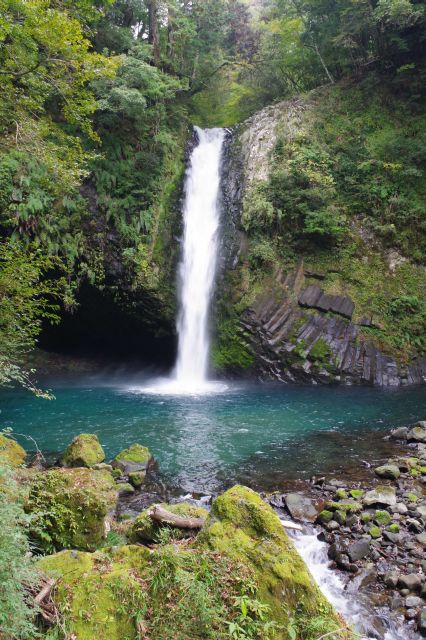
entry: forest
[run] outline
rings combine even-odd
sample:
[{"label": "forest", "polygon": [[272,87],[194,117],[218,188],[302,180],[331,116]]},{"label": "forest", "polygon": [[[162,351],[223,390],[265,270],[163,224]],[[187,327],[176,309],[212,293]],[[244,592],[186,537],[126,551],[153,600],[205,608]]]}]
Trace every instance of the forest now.
[{"label": "forest", "polygon": [[[45,346],[69,354],[84,334],[81,349],[95,343],[104,354],[135,339],[144,364],[173,363],[176,353],[176,266],[179,261],[183,188],[196,128],[221,128],[231,137],[225,161],[237,176],[227,181],[225,205],[235,196],[236,217],[226,232],[239,249],[225,261],[213,307],[211,367],[222,377],[310,383],[337,382],[402,386],[426,381],[426,3],[422,0],[0,0],[0,392],[19,394],[19,407],[34,401],[54,406],[56,391],[36,373]],[[0,519],[4,525],[0,533],[0,640],[95,640],[156,640],[208,638],[243,640],[343,640],[357,637],[314,585],[274,514],[251,489],[235,487],[215,500],[209,515],[199,505],[176,515],[203,520],[202,532],[182,545],[176,530],[150,522],[147,502],[130,531],[124,519],[114,521],[105,537],[99,528],[114,505],[117,478],[137,493],[153,463],[150,451],[126,467],[113,444],[111,469],[97,438],[88,445],[73,425],[60,451],[76,436],[66,450],[90,447],[83,463],[57,464],[59,450],[50,442],[50,469],[40,472],[39,443],[20,435],[0,414]],[[320,512],[355,518],[367,533],[378,526],[369,510],[363,521],[354,483]],[[321,295],[348,298],[354,309],[338,326],[332,307],[300,302],[299,273],[308,287],[321,287]],[[266,178],[250,177],[247,136],[257,128],[260,142],[272,138]],[[426,451],[408,452],[398,472],[412,482],[426,474]],[[403,417],[378,401],[389,426],[401,426]],[[407,410],[404,424],[420,418],[421,393]],[[426,609],[412,608],[419,633],[426,634]],[[426,513],[411,512],[421,523],[408,525],[412,535],[423,535]],[[36,455],[37,464],[25,468],[22,443]],[[285,347],[271,355],[270,344],[277,337]],[[279,609],[277,591],[285,593],[285,610]],[[251,553],[261,540],[260,565]],[[421,445],[426,439],[405,436],[402,440]],[[80,579],[88,585],[86,594],[77,590]],[[81,527],[82,513],[94,516]],[[253,445],[253,457],[266,448]],[[275,117],[276,133],[267,128]],[[69,584],[60,581],[74,571]],[[382,477],[396,481],[389,470]],[[405,410],[401,399],[394,411]]]}]

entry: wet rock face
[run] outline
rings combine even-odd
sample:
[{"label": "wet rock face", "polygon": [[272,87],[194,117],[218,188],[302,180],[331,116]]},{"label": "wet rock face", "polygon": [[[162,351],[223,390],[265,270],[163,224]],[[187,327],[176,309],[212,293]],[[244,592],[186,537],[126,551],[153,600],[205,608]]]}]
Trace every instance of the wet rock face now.
[{"label": "wet rock face", "polygon": [[[346,295],[335,295],[325,290],[323,282],[328,274],[307,270],[301,261],[296,270],[286,272],[277,268],[262,290],[242,313],[238,312],[240,323],[239,329],[255,361],[249,372],[261,380],[293,382],[364,384],[386,387],[426,383],[426,357],[419,357],[407,365],[382,351],[362,332],[363,328],[372,326],[372,319],[367,316],[356,318],[354,301]],[[273,150],[278,139],[291,140],[302,130],[304,112],[310,107],[302,100],[293,100],[264,109],[235,129],[225,145],[222,182],[223,202],[223,229],[222,274],[224,282],[247,252],[250,241],[239,228],[244,199],[256,185],[267,185]],[[229,307],[238,286],[244,291],[245,283],[230,282],[223,293],[223,306]]]},{"label": "wet rock face", "polygon": [[293,381],[325,383],[354,383],[390,387],[423,383],[426,378],[426,358],[419,359],[408,366],[402,364],[379,350],[360,333],[359,326],[350,320],[354,309],[353,303],[348,297],[324,295],[318,285],[305,286],[306,275],[302,261],[296,270],[287,274],[278,269],[274,275],[274,282],[269,291],[263,291],[241,317],[241,327],[248,339],[255,358],[256,375],[263,380]]}]

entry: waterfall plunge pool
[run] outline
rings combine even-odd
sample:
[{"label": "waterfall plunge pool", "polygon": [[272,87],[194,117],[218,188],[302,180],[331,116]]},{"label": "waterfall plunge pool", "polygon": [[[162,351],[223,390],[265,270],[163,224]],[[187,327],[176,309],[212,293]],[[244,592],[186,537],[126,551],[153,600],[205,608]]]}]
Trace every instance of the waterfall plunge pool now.
[{"label": "waterfall plunge pool", "polygon": [[[178,491],[215,493],[239,481],[258,490],[280,489],[286,481],[308,478],[313,474],[345,472],[351,474],[362,468],[361,460],[379,461],[389,455],[390,444],[382,439],[389,427],[407,424],[426,417],[426,400],[423,388],[411,388],[387,391],[362,387],[311,387],[237,383],[229,384],[223,392],[201,395],[160,395],[142,390],[150,387],[150,382],[118,379],[78,378],[73,381],[49,383],[57,399],[49,402],[19,390],[0,390],[0,423],[2,428],[11,427],[14,432],[32,436],[52,462],[74,436],[82,432],[97,433],[109,459],[134,441],[149,446],[158,463],[158,475],[163,484]],[[29,451],[33,448],[30,441],[17,437]]]}]

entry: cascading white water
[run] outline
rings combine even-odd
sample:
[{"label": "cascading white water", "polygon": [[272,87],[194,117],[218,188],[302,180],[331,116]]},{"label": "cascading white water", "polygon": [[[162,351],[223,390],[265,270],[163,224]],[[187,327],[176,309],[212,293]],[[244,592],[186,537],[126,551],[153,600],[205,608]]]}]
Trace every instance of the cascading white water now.
[{"label": "cascading white water", "polygon": [[209,350],[209,312],[215,278],[218,248],[220,169],[224,132],[221,128],[204,130],[196,127],[199,143],[193,151],[186,179],[185,191],[183,253],[179,271],[180,277],[180,307],[177,325],[178,333],[178,354],[175,375],[177,384],[184,389],[196,389],[203,385],[207,378]]}]

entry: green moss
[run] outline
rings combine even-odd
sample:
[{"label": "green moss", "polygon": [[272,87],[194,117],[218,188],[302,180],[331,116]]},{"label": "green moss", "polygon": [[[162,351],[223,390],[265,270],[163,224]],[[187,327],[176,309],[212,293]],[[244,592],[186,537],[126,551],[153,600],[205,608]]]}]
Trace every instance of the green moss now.
[{"label": "green moss", "polygon": [[337,500],[344,500],[348,499],[348,494],[346,490],[342,488],[338,488],[340,489],[337,489],[335,496]]},{"label": "green moss", "polygon": [[419,497],[415,494],[411,492],[408,492],[406,496],[409,501],[412,502],[417,502],[419,499]]},{"label": "green moss", "polygon": [[97,548],[105,538],[105,519],[108,513],[116,504],[117,494],[113,478],[109,472],[83,468],[54,470],[38,474],[30,490],[25,510],[32,515],[30,533],[37,547],[48,552],[66,548],[90,550]]},{"label": "green moss", "polygon": [[9,465],[13,467],[17,467],[21,465],[25,462],[26,456],[26,451],[12,438],[6,436],[0,433],[0,464],[5,464]]},{"label": "green moss", "polygon": [[354,489],[350,490],[350,496],[356,500],[360,498],[364,495],[364,490],[358,489]]},{"label": "green moss", "polygon": [[137,488],[141,486],[143,483],[145,478],[145,474],[142,472],[130,472],[129,475],[129,480],[130,484]]},{"label": "green moss", "polygon": [[[331,607],[322,596],[305,566],[286,534],[277,516],[269,506],[263,502],[259,496],[248,488],[236,486],[215,500],[205,527],[199,538],[200,543],[225,554],[252,567],[259,585],[259,595],[262,601],[269,605],[271,618],[283,626],[283,630],[277,633],[276,639],[288,639],[287,630],[291,624],[303,629],[307,619],[320,618],[323,623],[319,633],[326,633],[339,628],[340,624]],[[306,639],[311,636],[303,635]]]},{"label": "green moss", "polygon": [[326,503],[326,508],[333,511],[339,510],[348,512],[347,511],[355,513],[361,511],[361,505],[359,502],[353,501],[352,502],[348,500],[349,501],[330,501]]},{"label": "green moss", "polygon": [[316,364],[321,365],[328,363],[331,356],[332,356],[332,352],[327,342],[321,337],[314,345],[310,351],[308,356],[310,360],[314,361]]},{"label": "green moss", "polygon": [[151,454],[148,448],[136,443],[128,448],[122,451],[116,456],[114,460],[119,461],[126,461],[138,463],[146,463],[151,459]]},{"label": "green moss", "polygon": [[102,463],[105,459],[105,454],[102,447],[99,442],[98,437],[94,434],[81,434],[76,436],[64,452],[61,458],[61,464],[66,467],[93,467],[94,465]]},{"label": "green moss", "polygon": [[372,515],[371,514],[367,512],[362,512],[360,518],[361,516],[361,520],[363,523],[367,523],[371,521],[372,517]]},{"label": "green moss", "polygon": [[[130,539],[135,542],[145,541],[146,542],[152,542],[157,540],[158,534],[162,526],[161,524],[153,521],[149,516],[150,507],[139,515],[134,521],[129,534]],[[198,518],[206,518],[208,514],[207,510],[186,503],[172,504],[163,503],[160,506],[174,514],[185,517]],[[176,538],[183,538],[188,536],[191,532],[178,529],[173,529],[173,536]]]},{"label": "green moss", "polygon": [[239,324],[237,317],[219,322],[216,338],[212,350],[212,363],[215,369],[229,371],[242,371],[250,369],[254,363],[254,357],[249,347],[243,331]]},{"label": "green moss", "polygon": [[371,537],[371,538],[376,539],[382,536],[381,530],[378,526],[374,526],[374,525],[369,529],[369,533]]},{"label": "green moss", "polygon": [[398,524],[396,523],[392,523],[394,524],[390,524],[390,525],[388,528],[389,531],[394,534],[398,534],[400,532],[400,528]]},{"label": "green moss", "polygon": [[391,516],[388,511],[384,510],[377,510],[374,516],[374,520],[377,524],[381,526],[385,526],[389,524],[391,520]]},{"label": "green moss", "polygon": [[318,516],[318,521],[322,523],[326,523],[330,522],[333,518],[333,512],[328,510],[324,510],[320,512]]}]

